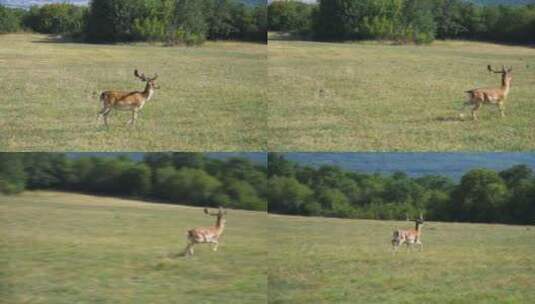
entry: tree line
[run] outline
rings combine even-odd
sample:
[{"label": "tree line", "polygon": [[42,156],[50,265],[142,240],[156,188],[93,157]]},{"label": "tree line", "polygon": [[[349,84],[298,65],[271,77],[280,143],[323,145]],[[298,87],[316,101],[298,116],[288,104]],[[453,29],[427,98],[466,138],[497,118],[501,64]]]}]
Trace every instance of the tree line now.
[{"label": "tree line", "polygon": [[158,41],[170,44],[200,44],[206,40],[229,39],[266,42],[267,36],[266,32],[267,26],[266,9],[264,5],[248,5],[235,0],[92,0],[89,7],[78,6],[65,3],[34,6],[28,10],[8,8],[0,5],[0,33],[4,33],[31,30],[39,33],[68,35],[73,38],[89,42],[120,42],[143,41]]},{"label": "tree line", "polygon": [[336,166],[322,166],[318,168],[300,165],[286,159],[283,154],[272,153],[268,154],[268,212],[287,214],[368,219],[400,219],[413,218],[423,212],[426,219],[441,221],[480,222],[493,222],[523,224],[535,224],[535,176],[532,169],[524,165],[518,165],[499,172],[488,169],[475,169],[467,171],[458,183],[448,177],[435,175],[412,177],[403,172],[396,172],[390,175],[376,174],[348,171]]},{"label": "tree line", "polygon": [[526,44],[535,43],[535,5],[478,5],[468,1],[458,0],[320,0],[318,4],[307,4],[296,1],[274,1],[268,7],[268,28],[272,31],[285,31],[320,40],[360,40],[367,39],[390,40],[402,43],[429,43],[437,39],[463,39]]},{"label": "tree line", "polygon": [[172,203],[215,207],[220,206],[251,210],[266,210],[267,178],[267,167],[256,164],[245,158],[230,158],[226,160],[213,159],[198,153],[145,153],[142,161],[137,161],[125,156],[114,157],[89,157],[75,158],[59,153],[0,153],[0,193],[14,194],[27,190],[55,190],[146,199]]}]

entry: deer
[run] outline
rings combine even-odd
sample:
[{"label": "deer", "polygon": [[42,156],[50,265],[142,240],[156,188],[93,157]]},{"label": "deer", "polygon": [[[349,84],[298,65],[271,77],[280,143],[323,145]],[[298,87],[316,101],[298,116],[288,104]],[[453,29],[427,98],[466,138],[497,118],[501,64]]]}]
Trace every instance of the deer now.
[{"label": "deer", "polygon": [[423,215],[421,213],[420,217],[413,221],[415,222],[415,228],[413,229],[404,230],[398,229],[399,230],[394,230],[392,238],[393,253],[395,254],[401,245],[406,244],[408,249],[415,244],[419,246],[420,252],[423,248],[423,245],[421,241],[421,233],[424,222]]},{"label": "deer", "polygon": [[216,222],[214,226],[208,227],[201,227],[189,230],[187,234],[188,245],[186,247],[184,251],[184,256],[192,256],[194,253],[193,247],[198,244],[206,243],[213,244],[212,251],[217,251],[219,244],[219,239],[222,234],[224,230],[226,221],[223,217],[228,213],[220,206],[218,212],[215,213],[209,212],[207,208],[204,209],[204,213],[207,215],[216,217]]},{"label": "deer", "polygon": [[473,105],[474,107],[471,112],[473,120],[479,120],[478,113],[483,104],[494,104],[498,106],[502,118],[505,117],[505,102],[510,91],[512,78],[512,67],[506,68],[504,64],[501,70],[494,70],[490,64],[486,67],[490,73],[502,74],[502,85],[498,88],[478,88],[464,92],[468,94],[468,100],[464,105]]},{"label": "deer", "polygon": [[102,104],[102,109],[98,112],[97,117],[99,120],[103,117],[105,126],[108,128],[108,116],[113,109],[121,111],[132,111],[132,118],[126,123],[129,124],[134,125],[137,119],[138,113],[143,107],[147,101],[148,101],[153,97],[155,90],[160,88],[155,82],[158,77],[158,74],[151,78],[145,76],[144,73],[139,73],[137,69],[134,72],[134,76],[147,83],[143,92],[135,91],[131,92],[115,91],[105,91],[100,96],[100,100]]}]

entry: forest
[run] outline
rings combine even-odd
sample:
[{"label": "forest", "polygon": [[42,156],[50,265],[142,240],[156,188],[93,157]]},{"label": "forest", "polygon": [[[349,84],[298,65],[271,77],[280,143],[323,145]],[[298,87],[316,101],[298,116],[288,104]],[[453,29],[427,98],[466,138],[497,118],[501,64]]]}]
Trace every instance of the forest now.
[{"label": "forest", "polygon": [[146,153],[142,160],[137,161],[125,155],[114,157],[73,157],[67,154],[57,153],[0,153],[0,193],[15,194],[27,190],[52,190],[152,200],[174,204],[217,207],[222,206],[230,208],[266,211],[266,182],[267,170],[265,166],[259,165],[248,159],[239,157],[224,159],[211,158],[199,153]]},{"label": "forest", "polygon": [[227,39],[265,42],[267,38],[266,33],[267,24],[266,13],[266,6],[262,4],[250,5],[234,0],[157,0],[153,1],[137,0],[93,0],[88,7],[64,3],[39,6],[33,6],[28,10],[10,8],[0,5],[0,33],[5,33],[23,31],[32,31],[48,34],[57,34],[81,41],[97,43],[108,43],[142,41],[163,42],[169,45],[182,44],[193,45],[203,43],[206,39],[213,40]]},{"label": "forest", "polygon": [[427,220],[442,221],[510,223],[519,224],[535,224],[535,176],[532,169],[524,165],[517,165],[499,172],[483,168],[470,170],[463,175],[459,182],[446,176],[432,175],[417,177],[408,176],[405,172],[396,172],[390,175],[348,171],[336,166],[322,166],[318,167],[304,166],[284,158],[284,154],[270,153],[268,157],[268,210],[272,213],[366,219],[395,219],[402,220],[416,217],[422,212]]},{"label": "forest", "polygon": [[290,32],[302,38],[318,40],[387,40],[399,43],[413,43],[422,44],[429,43],[437,39],[465,39],[520,44],[531,44],[535,42],[535,5],[483,5],[461,0],[338,0],[334,1],[320,0],[318,4],[308,4],[295,1],[275,1],[268,5],[268,27],[270,31],[279,31]]}]

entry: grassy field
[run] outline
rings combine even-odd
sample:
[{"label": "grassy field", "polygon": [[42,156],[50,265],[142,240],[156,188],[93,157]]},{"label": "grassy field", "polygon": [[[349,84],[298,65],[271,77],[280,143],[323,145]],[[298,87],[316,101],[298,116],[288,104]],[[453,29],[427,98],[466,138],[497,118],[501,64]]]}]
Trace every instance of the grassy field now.
[{"label": "grassy field", "polygon": [[269,303],[389,303],[464,304],[491,303],[510,304],[535,303],[535,227],[474,224],[460,224],[427,222],[423,229],[424,250],[409,253],[403,248],[393,257],[390,242],[393,229],[414,227],[412,222],[399,222],[328,219],[279,216],[270,216],[270,248],[277,248],[269,251]]},{"label": "grassy field", "polygon": [[0,303],[12,304],[25,303],[182,303],[265,303],[267,299],[267,228],[267,216],[263,213],[228,211],[227,225],[219,251],[213,253],[208,246],[198,246],[193,257],[186,258],[178,256],[185,247],[185,232],[192,227],[211,225],[214,219],[203,214],[202,209],[167,205],[143,203],[117,199],[48,192],[33,192],[14,197],[0,197]]},{"label": "grassy field", "polygon": [[[70,43],[56,43],[43,35],[16,34],[0,36],[0,68],[2,72],[0,88],[0,151],[143,151],[166,150],[189,151],[251,151],[264,150],[266,142],[266,115],[267,107],[265,95],[266,63],[266,45],[235,42],[209,42],[201,47],[165,47],[145,44],[133,45],[97,45]],[[144,89],[144,84],[132,75],[135,67],[149,75],[156,72],[160,75],[158,82],[161,88],[142,110],[135,130],[125,125],[131,113],[115,113],[110,116],[111,128],[108,132],[96,122],[96,113],[100,108],[97,93],[110,89],[131,91]]]},{"label": "grassy field", "polygon": [[[373,42],[351,43],[329,43],[271,40],[268,49],[269,102],[268,117],[268,146],[271,151],[494,151],[533,150],[535,146],[535,50],[531,48],[468,42],[438,41],[429,46],[397,46]],[[496,106],[484,106],[480,115],[481,121],[460,120],[459,111],[465,99],[464,91],[475,87],[500,86],[500,75],[489,74],[486,69],[487,64],[494,64],[496,69],[503,64],[513,66],[513,86],[507,103],[506,118],[501,120]],[[463,112],[469,117],[469,107]]]}]

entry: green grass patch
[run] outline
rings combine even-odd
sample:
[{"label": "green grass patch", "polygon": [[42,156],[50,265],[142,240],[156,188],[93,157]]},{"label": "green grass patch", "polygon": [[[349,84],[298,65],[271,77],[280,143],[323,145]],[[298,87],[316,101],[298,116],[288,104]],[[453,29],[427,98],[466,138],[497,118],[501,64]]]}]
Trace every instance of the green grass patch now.
[{"label": "green grass patch", "polygon": [[214,219],[203,214],[200,208],[144,203],[119,199],[50,192],[29,192],[16,196],[0,196],[0,303],[179,303],[265,303],[267,299],[267,215],[263,213],[228,210],[227,225],[219,251],[213,253],[208,245],[197,246],[195,256],[186,258],[179,256],[186,244],[186,231],[197,226],[212,225]]},{"label": "green grass patch", "polygon": [[[268,146],[270,151],[508,151],[531,150],[535,149],[535,109],[533,105],[535,93],[535,52],[533,48],[458,41],[438,41],[429,46],[391,45],[374,42],[350,43],[329,43],[270,40],[268,51],[269,99],[268,122],[269,132]],[[464,91],[475,88],[500,85],[500,76],[486,72],[488,63],[500,68],[502,64],[514,66],[512,88],[506,105],[506,118],[501,120],[496,106],[483,106],[479,123],[460,119],[459,110],[466,99]],[[469,117],[469,107],[463,112]]]},{"label": "green grass patch", "polygon": [[[266,76],[266,45],[237,42],[209,42],[201,47],[165,47],[147,44],[119,45],[98,45],[71,43],[56,43],[42,35],[24,34],[0,35],[0,67],[2,74],[0,104],[0,151],[159,151],[164,150],[187,151],[258,151],[266,149],[266,115],[267,107],[264,87]],[[119,90],[132,91],[144,89],[144,84],[132,76],[135,67],[149,75],[159,72],[158,84],[162,87],[142,109],[136,128],[125,125],[130,117],[130,112],[116,112],[110,115],[111,130],[107,131],[96,120],[96,114],[101,106],[97,95],[104,90]]]},{"label": "green grass patch", "polygon": [[534,227],[518,226],[426,222],[423,228],[424,251],[408,252],[404,247],[394,256],[391,250],[390,242],[393,229],[413,228],[413,222],[326,219],[270,215],[269,290],[269,303],[382,303],[474,304],[531,303],[535,301],[535,241],[535,231]]}]

